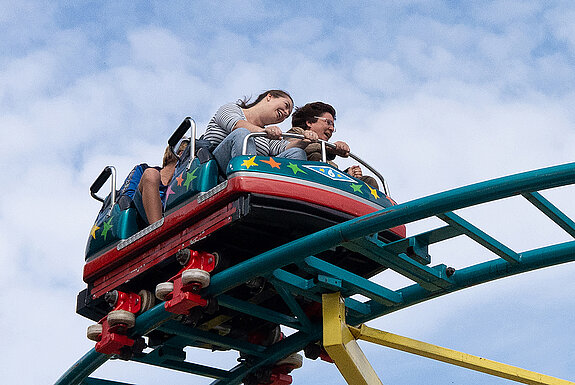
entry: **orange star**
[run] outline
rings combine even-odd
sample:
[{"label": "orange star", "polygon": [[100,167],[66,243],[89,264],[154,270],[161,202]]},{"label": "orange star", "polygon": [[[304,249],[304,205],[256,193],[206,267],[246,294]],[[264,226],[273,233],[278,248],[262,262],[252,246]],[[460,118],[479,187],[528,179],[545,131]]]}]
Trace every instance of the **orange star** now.
[{"label": "orange star", "polygon": [[244,166],[248,169],[252,166],[257,166],[258,164],[253,160],[255,160],[255,156],[252,157],[252,158],[243,161],[242,166]]},{"label": "orange star", "polygon": [[184,180],[182,176],[183,174],[184,173],[180,174],[176,179],[177,183],[177,186],[181,186],[181,185],[183,181]]},{"label": "orange star", "polygon": [[270,161],[262,160],[261,161],[261,162],[269,164],[272,168],[276,168],[280,169],[280,167],[281,163],[276,162],[271,156],[269,160]]}]

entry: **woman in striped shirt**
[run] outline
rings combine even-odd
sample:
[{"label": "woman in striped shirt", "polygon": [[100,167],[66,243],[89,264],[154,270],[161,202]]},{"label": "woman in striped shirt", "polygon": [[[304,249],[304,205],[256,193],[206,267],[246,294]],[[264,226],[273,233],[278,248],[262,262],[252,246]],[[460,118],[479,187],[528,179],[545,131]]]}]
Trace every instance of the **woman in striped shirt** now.
[{"label": "woman in striped shirt", "polygon": [[259,95],[254,102],[248,103],[249,99],[241,100],[236,103],[231,103],[220,107],[208,125],[203,139],[209,140],[215,147],[213,154],[221,168],[225,170],[231,158],[242,154],[243,139],[249,134],[255,132],[265,132],[266,136],[248,140],[247,155],[274,156],[293,159],[307,160],[304,149],[311,141],[317,140],[317,134],[311,132],[306,136],[306,140],[287,141],[281,139],[281,129],[275,125],[282,122],[290,115],[293,108],[293,100],[287,92],[280,90],[269,90]]}]

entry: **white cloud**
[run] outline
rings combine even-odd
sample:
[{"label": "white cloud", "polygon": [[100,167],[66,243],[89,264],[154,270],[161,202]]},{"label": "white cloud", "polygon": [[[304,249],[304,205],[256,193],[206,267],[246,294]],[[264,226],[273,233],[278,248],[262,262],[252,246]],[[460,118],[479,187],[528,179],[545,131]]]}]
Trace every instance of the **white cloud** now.
[{"label": "white cloud", "polygon": [[411,82],[407,79],[405,74],[400,67],[391,63],[365,59],[358,62],[353,72],[353,76],[358,82],[362,89],[375,91],[382,95],[394,95],[395,93],[404,92],[412,88]]},{"label": "white cloud", "polygon": [[[318,15],[315,17],[299,17],[291,18],[280,25],[273,28],[267,31],[262,32],[259,38],[260,41],[271,47],[278,47],[302,48],[315,45],[314,43],[325,39],[325,26],[326,22]],[[304,48],[301,53],[316,57],[323,54],[321,50],[317,51],[313,50],[309,51]]]},{"label": "white cloud", "polygon": [[566,43],[570,49],[570,55],[572,55],[575,50],[575,28],[572,21],[575,20],[575,9],[573,9],[571,4],[562,4],[561,7],[554,8],[546,12],[546,21],[548,21],[552,30],[559,40]]},{"label": "white cloud", "polygon": [[518,3],[508,0],[501,0],[497,1],[493,1],[477,3],[472,6],[473,12],[477,19],[488,25],[491,25],[497,28],[505,27],[518,21],[522,22],[526,20],[532,21],[539,16],[541,12],[545,10],[547,4],[543,2],[529,1]]},{"label": "white cloud", "polygon": [[179,72],[185,69],[190,58],[186,55],[187,51],[186,45],[182,39],[175,36],[169,30],[151,27],[151,28],[136,31],[128,35],[129,48],[127,53],[131,63],[140,67],[148,67],[159,70],[169,69]]}]

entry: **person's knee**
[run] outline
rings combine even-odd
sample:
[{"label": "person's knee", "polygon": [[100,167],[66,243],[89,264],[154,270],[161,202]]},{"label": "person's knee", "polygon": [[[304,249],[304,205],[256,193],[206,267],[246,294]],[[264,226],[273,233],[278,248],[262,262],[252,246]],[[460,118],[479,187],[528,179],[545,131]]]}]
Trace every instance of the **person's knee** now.
[{"label": "person's knee", "polygon": [[148,168],[143,172],[139,185],[140,192],[148,188],[159,188],[161,180],[160,173],[157,169],[153,168]]},{"label": "person's knee", "polygon": [[322,156],[320,152],[314,152],[310,154],[309,153],[307,160],[311,161],[315,161],[319,162],[323,161]]},{"label": "person's knee", "polygon": [[281,155],[280,156],[291,159],[300,160],[307,160],[307,156],[306,151],[300,148],[294,147],[287,150]]},{"label": "person's knee", "polygon": [[234,129],[230,135],[244,137],[251,133],[247,128],[240,127],[235,129]]},{"label": "person's knee", "polygon": [[230,152],[232,157],[238,156],[244,153],[248,155],[254,155],[256,152],[255,139],[252,137],[245,143],[246,147],[244,150],[244,146],[245,138],[251,133],[248,129],[244,128],[237,128],[229,135],[232,135],[230,139],[231,141],[231,150]]}]

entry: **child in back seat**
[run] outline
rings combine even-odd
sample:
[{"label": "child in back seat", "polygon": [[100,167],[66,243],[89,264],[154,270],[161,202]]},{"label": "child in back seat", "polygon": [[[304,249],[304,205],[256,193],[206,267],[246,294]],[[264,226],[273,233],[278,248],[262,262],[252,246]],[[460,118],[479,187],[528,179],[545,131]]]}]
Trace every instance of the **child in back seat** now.
[{"label": "child in back seat", "polygon": [[[162,218],[163,210],[163,202],[169,184],[173,176],[178,159],[172,152],[168,145],[164,153],[162,167],[149,167],[144,170],[135,193],[133,201],[135,206],[146,225],[152,224]],[[184,139],[180,144],[177,151],[179,157],[190,143],[190,139]]]}]

